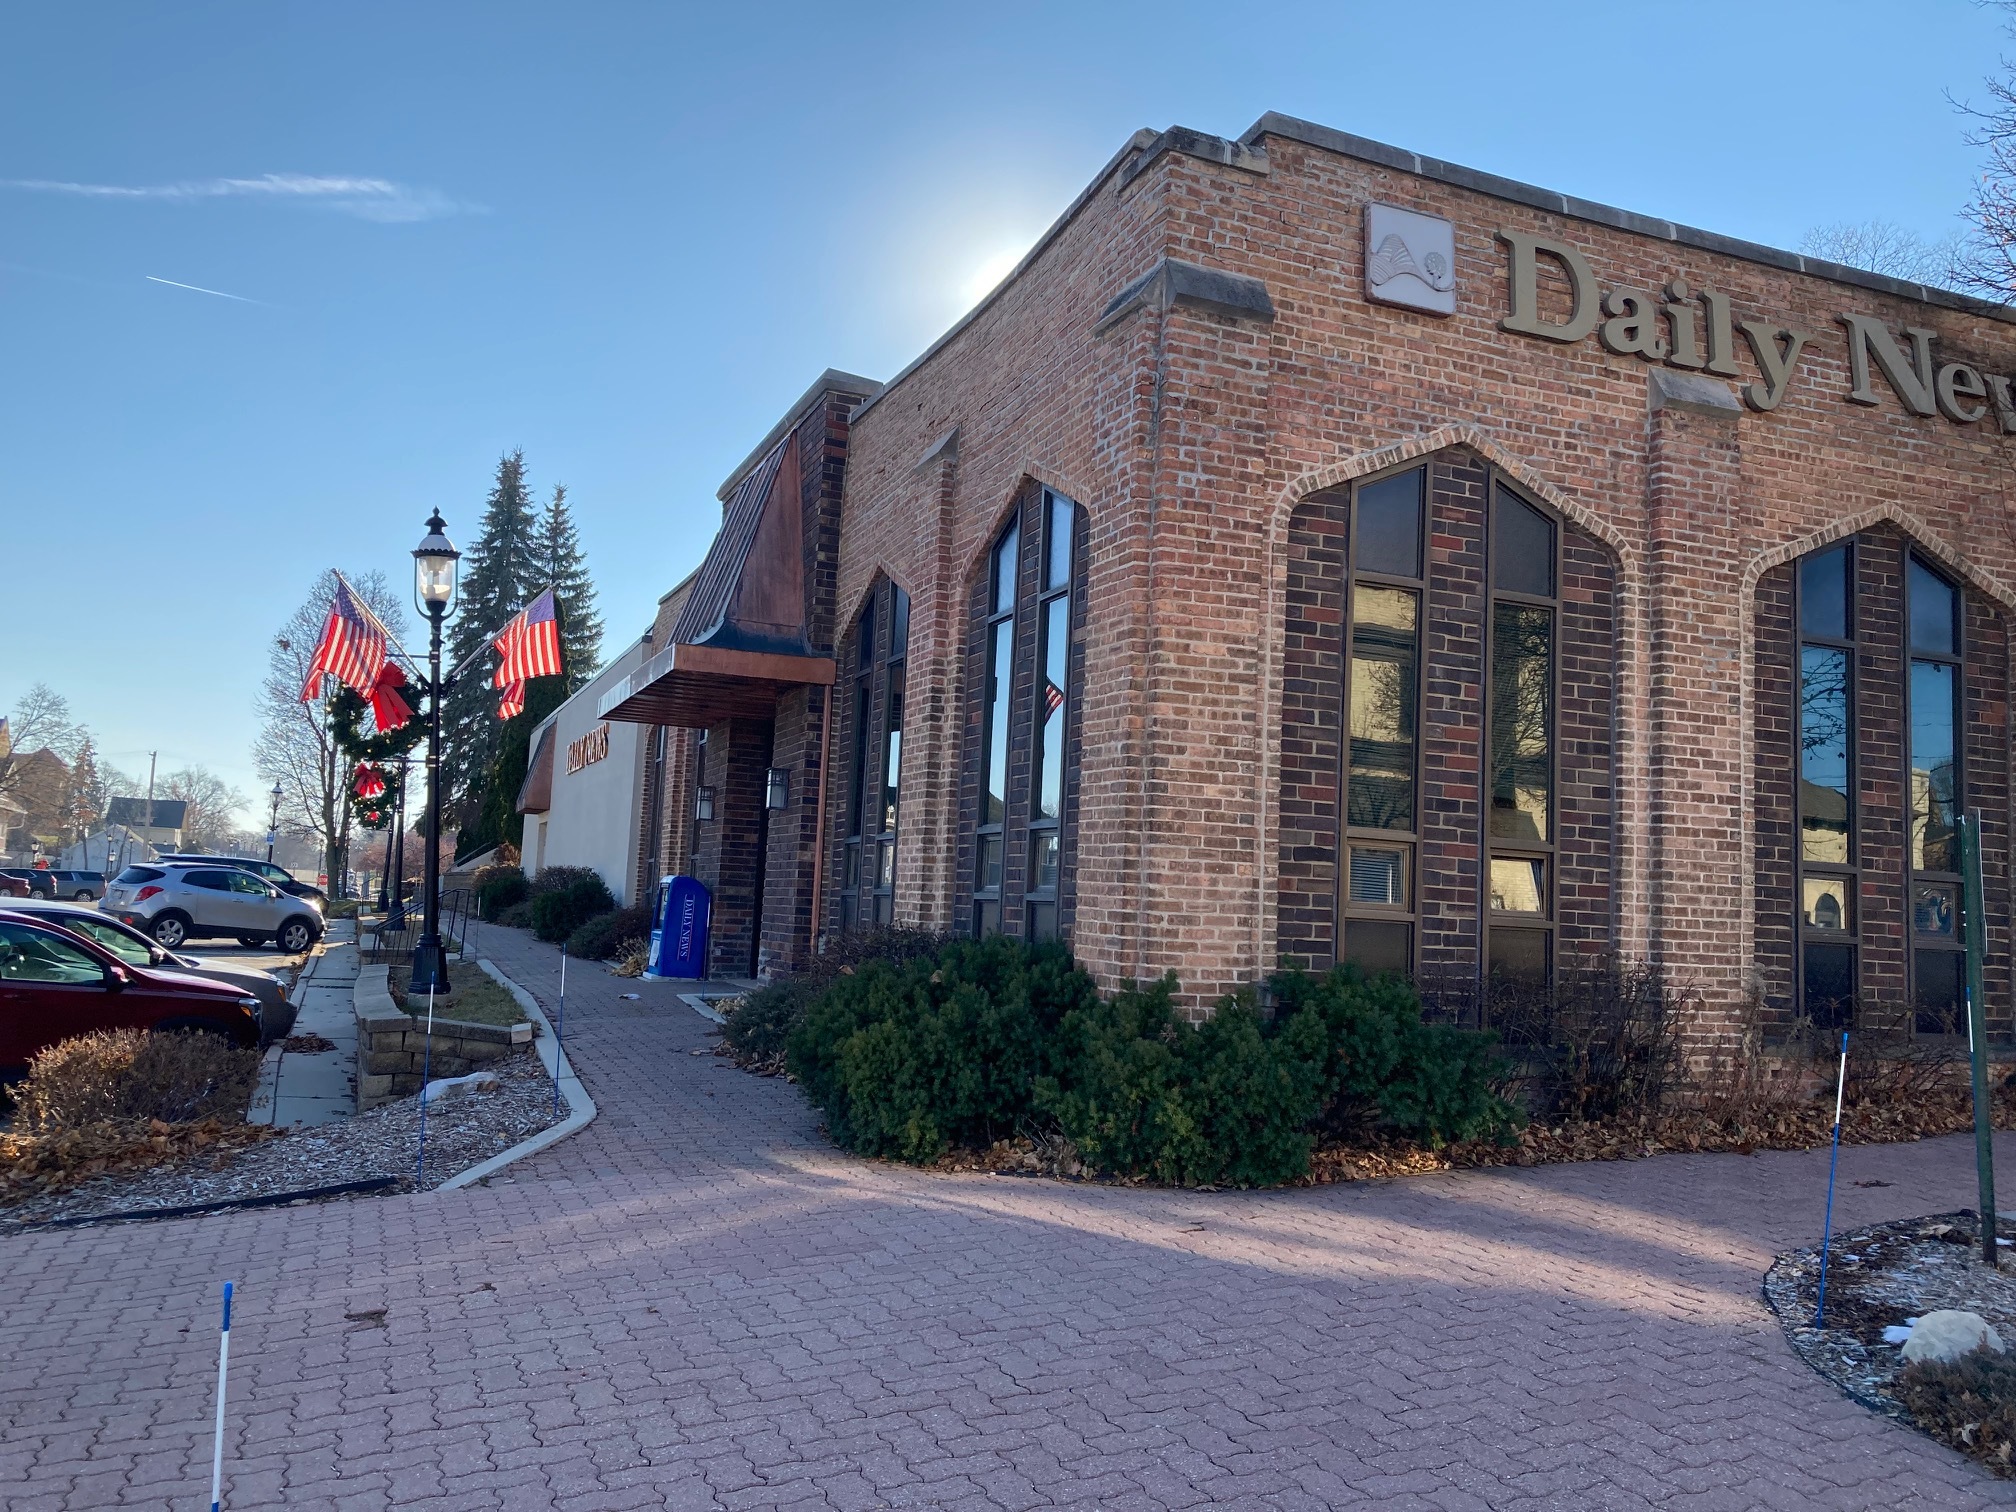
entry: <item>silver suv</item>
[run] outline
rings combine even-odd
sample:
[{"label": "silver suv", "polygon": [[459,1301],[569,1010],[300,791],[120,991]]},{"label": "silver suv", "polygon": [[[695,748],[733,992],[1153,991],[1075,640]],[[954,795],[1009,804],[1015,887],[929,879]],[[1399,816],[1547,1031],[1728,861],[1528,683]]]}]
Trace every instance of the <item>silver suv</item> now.
[{"label": "silver suv", "polygon": [[192,939],[215,936],[235,937],[240,944],[254,949],[272,942],[287,953],[306,952],[322,934],[323,920],[310,904],[284,893],[252,873],[233,867],[166,863],[129,865],[108,888],[101,909],[143,930],[165,948],[176,950]]}]

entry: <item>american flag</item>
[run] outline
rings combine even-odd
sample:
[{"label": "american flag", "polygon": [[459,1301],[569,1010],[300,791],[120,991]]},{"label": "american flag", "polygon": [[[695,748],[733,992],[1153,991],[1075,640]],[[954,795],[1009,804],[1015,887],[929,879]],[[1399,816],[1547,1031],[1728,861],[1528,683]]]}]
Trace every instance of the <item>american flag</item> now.
[{"label": "american flag", "polygon": [[503,690],[499,710],[499,720],[507,720],[524,711],[526,682],[533,677],[557,676],[563,672],[554,593],[549,587],[513,618],[493,642],[501,657],[492,684]]},{"label": "american flag", "polygon": [[334,678],[368,699],[388,658],[388,633],[370,609],[353,596],[347,583],[339,577],[328,619],[310,664],[301,702],[309,702],[321,695],[325,675]]}]

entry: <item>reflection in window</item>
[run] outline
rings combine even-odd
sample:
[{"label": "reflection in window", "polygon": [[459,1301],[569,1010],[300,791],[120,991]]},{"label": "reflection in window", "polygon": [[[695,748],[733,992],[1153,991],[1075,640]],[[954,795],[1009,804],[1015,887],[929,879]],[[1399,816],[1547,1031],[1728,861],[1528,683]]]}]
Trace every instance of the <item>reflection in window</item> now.
[{"label": "reflection in window", "polygon": [[1416,469],[1367,484],[1358,490],[1356,532],[1357,564],[1360,571],[1412,579],[1422,576],[1420,560],[1425,469]]},{"label": "reflection in window", "polygon": [[1492,857],[1490,865],[1490,905],[1493,911],[1537,915],[1545,913],[1545,861],[1537,858]]},{"label": "reflection in window", "polygon": [[1803,884],[1803,911],[1806,924],[1813,928],[1832,931],[1847,931],[1853,929],[1851,884],[1846,877],[1808,876]]},{"label": "reflection in window", "polygon": [[1850,669],[1849,653],[1842,649],[1809,645],[1802,648],[1800,704],[1800,802],[1802,859],[1846,865],[1850,861],[1849,710]]},{"label": "reflection in window", "polygon": [[1014,613],[1019,552],[1019,523],[1010,523],[990,554],[987,621],[984,641],[986,660],[982,690],[979,792],[975,857],[975,935],[983,936],[1000,931],[1008,787],[1009,745],[1015,635]]},{"label": "reflection in window", "polygon": [[1855,997],[1855,948],[1848,944],[1826,943],[1808,940],[1802,949],[1803,1010],[1816,1027],[1830,1030],[1851,1025]]},{"label": "reflection in window", "polygon": [[1068,658],[1070,641],[1069,626],[1070,605],[1068,595],[1050,600],[1044,604],[1041,637],[1043,663],[1034,814],[1039,819],[1056,820],[1062,813],[1063,749]]},{"label": "reflection in window", "polygon": [[1348,823],[1355,827],[1405,831],[1413,829],[1419,627],[1419,595],[1411,590],[1361,584],[1354,596],[1350,681]]},{"label": "reflection in window", "polygon": [[1025,892],[1026,903],[1025,936],[1034,941],[1057,939],[1060,868],[1064,806],[1072,604],[1072,583],[1076,506],[1065,496],[1046,490],[1041,496],[1041,575],[1036,606],[1038,622],[1038,660],[1029,809],[1030,850]]},{"label": "reflection in window", "polygon": [[1536,606],[1503,602],[1495,606],[1492,641],[1490,831],[1494,839],[1545,844],[1550,838],[1552,715],[1552,610]]},{"label": "reflection in window", "polygon": [[1919,935],[1950,939],[1956,937],[1959,912],[1957,904],[1957,890],[1952,884],[1922,883],[1914,884],[1912,912],[1914,931]]},{"label": "reflection in window", "polygon": [[1955,872],[1958,868],[1954,826],[1957,815],[1955,701],[1958,667],[1948,663],[1913,660],[1910,671],[1910,792],[1912,869],[1919,871]]},{"label": "reflection in window", "polygon": [[1912,652],[1948,656],[1956,653],[1957,596],[1954,589],[1913,556],[1908,567],[1910,643]]},{"label": "reflection in window", "polygon": [[842,930],[892,921],[902,748],[905,664],[910,606],[906,591],[882,579],[871,593],[855,628],[852,762],[848,770],[838,902]]}]

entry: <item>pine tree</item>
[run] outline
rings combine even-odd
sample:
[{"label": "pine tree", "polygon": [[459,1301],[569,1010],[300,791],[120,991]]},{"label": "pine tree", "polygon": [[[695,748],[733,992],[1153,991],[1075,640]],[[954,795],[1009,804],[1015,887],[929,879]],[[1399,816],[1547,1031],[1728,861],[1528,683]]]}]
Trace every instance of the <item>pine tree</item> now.
[{"label": "pine tree", "polygon": [[70,784],[65,803],[64,820],[73,840],[82,840],[90,833],[104,812],[103,785],[99,771],[92,736],[87,732],[81,736],[70,774]]},{"label": "pine tree", "polygon": [[569,696],[587,684],[599,668],[603,623],[596,609],[596,595],[563,484],[556,484],[540,521],[535,553],[559,604],[565,691]]},{"label": "pine tree", "polygon": [[[456,618],[449,635],[445,670],[458,666],[479,651],[545,582],[537,552],[539,521],[525,478],[522,451],[502,456],[477,535],[465,554]],[[465,829],[482,810],[497,748],[496,691],[489,684],[494,658],[478,655],[448,694],[444,707],[443,780],[448,807],[459,808]]]}]

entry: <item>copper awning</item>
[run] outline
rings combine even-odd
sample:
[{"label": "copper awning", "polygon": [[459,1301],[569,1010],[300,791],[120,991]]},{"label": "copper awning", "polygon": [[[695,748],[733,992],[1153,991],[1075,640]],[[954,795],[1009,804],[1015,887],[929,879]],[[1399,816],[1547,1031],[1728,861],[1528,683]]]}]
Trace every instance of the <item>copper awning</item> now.
[{"label": "copper awning", "polygon": [[553,781],[556,724],[549,722],[540,733],[516,800],[516,811],[521,814],[543,814],[550,810]]},{"label": "copper awning", "polygon": [[837,678],[833,658],[735,650],[703,645],[673,644],[610,688],[598,703],[598,716],[610,720],[699,728],[733,717],[772,718],[777,698],[796,686],[831,686]]}]

